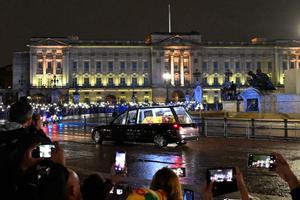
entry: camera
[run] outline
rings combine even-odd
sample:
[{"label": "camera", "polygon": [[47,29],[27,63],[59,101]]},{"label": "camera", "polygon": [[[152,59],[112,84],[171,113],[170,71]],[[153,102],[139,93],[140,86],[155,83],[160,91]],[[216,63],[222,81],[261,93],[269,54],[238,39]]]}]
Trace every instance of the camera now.
[{"label": "camera", "polygon": [[248,168],[259,168],[270,169],[270,170],[274,169],[276,161],[276,157],[274,155],[260,154],[249,154],[248,157]]},{"label": "camera", "polygon": [[52,149],[55,149],[55,145],[51,144],[42,144],[38,146],[37,147],[37,148],[33,150],[32,155],[35,158],[51,158],[51,155]]},{"label": "camera", "polygon": [[213,168],[207,169],[207,181],[208,185],[211,181],[215,182],[213,184],[213,191],[212,189],[213,196],[216,196],[229,193],[234,192],[238,190],[235,175],[235,168],[231,167],[228,167],[224,168]]}]

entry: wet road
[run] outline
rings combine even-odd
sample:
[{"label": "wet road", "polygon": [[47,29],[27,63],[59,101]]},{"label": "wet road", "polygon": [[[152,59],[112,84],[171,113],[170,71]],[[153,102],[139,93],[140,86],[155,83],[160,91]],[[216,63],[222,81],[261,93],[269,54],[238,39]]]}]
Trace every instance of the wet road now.
[{"label": "wet road", "polygon": [[[62,124],[45,127],[45,130],[53,140],[60,140],[66,153],[67,165],[79,172],[82,176],[94,172],[98,172],[108,174],[114,159],[116,150],[123,150],[127,152],[127,156],[128,176],[132,178],[134,182],[140,182],[145,181],[146,185],[157,170],[165,166],[174,167],[186,167],[186,177],[181,179],[182,183],[197,191],[205,181],[205,173],[207,168],[215,167],[219,167],[239,166],[244,174],[250,192],[255,193],[263,199],[275,199],[275,195],[280,199],[289,199],[289,190],[286,184],[273,172],[262,170],[247,169],[246,163],[248,153],[262,153],[281,152],[287,159],[292,168],[300,178],[300,142],[290,141],[249,140],[243,139],[205,138],[203,138],[196,142],[191,142],[184,146],[179,147],[172,145],[160,150],[151,144],[136,144],[130,143],[120,144],[116,144],[112,142],[106,142],[100,146],[95,144],[90,140],[89,128],[83,129],[82,125],[74,123],[66,123]],[[258,194],[273,195],[268,198]]]}]

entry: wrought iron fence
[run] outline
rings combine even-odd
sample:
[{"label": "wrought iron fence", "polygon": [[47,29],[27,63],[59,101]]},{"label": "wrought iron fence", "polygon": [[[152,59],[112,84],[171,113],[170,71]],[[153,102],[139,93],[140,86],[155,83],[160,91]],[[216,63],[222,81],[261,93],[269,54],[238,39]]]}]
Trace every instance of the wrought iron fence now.
[{"label": "wrought iron fence", "polygon": [[250,139],[252,138],[271,139],[300,140],[300,120],[296,120],[280,119],[276,120],[262,119],[243,119],[221,118],[194,118],[194,120],[200,127],[200,135],[207,137],[242,137]]}]

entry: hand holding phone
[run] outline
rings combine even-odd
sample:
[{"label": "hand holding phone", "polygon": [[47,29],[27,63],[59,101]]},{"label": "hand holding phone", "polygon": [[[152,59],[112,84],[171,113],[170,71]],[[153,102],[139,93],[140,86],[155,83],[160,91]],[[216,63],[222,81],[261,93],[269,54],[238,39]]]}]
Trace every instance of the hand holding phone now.
[{"label": "hand holding phone", "polygon": [[51,144],[41,144],[36,147],[36,148],[33,152],[33,157],[38,158],[51,158],[51,155],[52,149],[55,149],[55,145]]},{"label": "hand holding phone", "polygon": [[248,157],[248,167],[251,168],[261,168],[270,169],[270,170],[274,169],[276,161],[276,157],[274,155],[264,154],[249,154]]},{"label": "hand holding phone", "polygon": [[235,175],[235,168],[231,167],[228,167],[224,168],[213,168],[207,169],[207,183],[208,185],[212,183],[210,182],[213,182],[213,185],[212,190],[213,196],[216,196],[229,193],[234,192],[238,190]]},{"label": "hand holding phone", "polygon": [[194,191],[188,189],[184,189],[183,196],[183,200],[194,200]]},{"label": "hand holding phone", "polygon": [[115,170],[116,174],[122,174],[126,173],[126,152],[122,151],[118,151],[120,152],[116,152],[115,163]]}]

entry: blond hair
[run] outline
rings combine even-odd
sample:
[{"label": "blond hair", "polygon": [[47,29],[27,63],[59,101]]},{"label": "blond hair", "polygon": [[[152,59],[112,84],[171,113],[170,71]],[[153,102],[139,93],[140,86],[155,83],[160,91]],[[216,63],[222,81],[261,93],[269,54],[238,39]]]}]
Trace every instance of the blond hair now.
[{"label": "blond hair", "polygon": [[170,169],[166,167],[164,167],[156,172],[152,179],[150,187],[150,189],[155,190],[162,190],[166,192],[168,197],[168,200],[182,200],[182,191],[178,176]]}]

